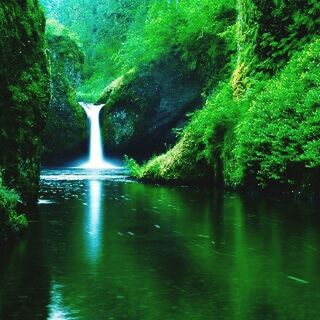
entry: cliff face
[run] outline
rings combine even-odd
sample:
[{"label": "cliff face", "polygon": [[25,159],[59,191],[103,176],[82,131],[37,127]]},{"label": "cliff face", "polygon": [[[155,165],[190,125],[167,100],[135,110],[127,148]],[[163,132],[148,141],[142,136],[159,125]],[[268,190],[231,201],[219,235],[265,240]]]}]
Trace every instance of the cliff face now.
[{"label": "cliff face", "polygon": [[39,181],[41,143],[39,138],[43,129],[50,96],[49,83],[49,76],[44,36],[45,18],[37,0],[14,0],[10,1],[0,1],[0,96],[0,140],[1,144],[0,161],[0,167],[3,172],[4,183],[11,188],[15,188],[27,203],[34,203],[37,197]]},{"label": "cliff face", "polygon": [[46,37],[48,44],[51,69],[51,92],[52,98],[49,106],[47,120],[43,136],[44,145],[45,149],[44,156],[45,161],[55,161],[59,158],[66,157],[76,150],[80,148],[87,135],[87,129],[85,112],[78,102],[76,96],[76,90],[81,81],[82,67],[84,59],[83,53],[74,35],[58,23],[50,19],[47,23]]}]

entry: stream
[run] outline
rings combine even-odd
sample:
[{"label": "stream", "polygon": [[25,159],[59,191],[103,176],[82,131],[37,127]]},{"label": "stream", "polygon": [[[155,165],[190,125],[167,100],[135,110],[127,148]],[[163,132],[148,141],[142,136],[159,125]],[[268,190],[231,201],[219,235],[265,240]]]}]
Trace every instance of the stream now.
[{"label": "stream", "polygon": [[227,192],[220,194],[201,188],[157,186],[138,183],[129,179],[124,170],[60,169],[43,169],[41,176],[41,192],[37,211],[32,215],[29,229],[8,255],[0,261],[0,319],[51,319],[89,319],[167,320],[228,319],[235,320],[320,319],[320,233],[319,214],[315,205],[284,200],[278,201],[243,196]]}]

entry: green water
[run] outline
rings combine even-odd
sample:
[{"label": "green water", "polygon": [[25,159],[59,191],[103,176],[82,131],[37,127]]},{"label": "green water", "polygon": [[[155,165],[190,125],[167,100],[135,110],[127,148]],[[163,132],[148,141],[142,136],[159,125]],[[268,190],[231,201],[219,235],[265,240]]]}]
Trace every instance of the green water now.
[{"label": "green water", "polygon": [[229,319],[233,320],[268,319],[320,319],[320,225],[316,206],[287,201],[262,200],[256,197],[243,197],[230,193],[218,194],[198,188],[153,186],[129,181],[121,171],[101,173],[66,169],[62,170],[45,170],[42,174],[41,199],[37,211],[31,218],[30,228],[27,233],[11,252],[1,256],[0,267],[0,319],[95,319],[164,320]]}]

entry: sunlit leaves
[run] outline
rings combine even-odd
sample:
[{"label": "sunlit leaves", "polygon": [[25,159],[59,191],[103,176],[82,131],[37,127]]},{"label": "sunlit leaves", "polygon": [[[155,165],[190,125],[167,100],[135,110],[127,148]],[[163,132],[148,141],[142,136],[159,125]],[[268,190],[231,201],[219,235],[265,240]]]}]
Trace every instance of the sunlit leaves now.
[{"label": "sunlit leaves", "polygon": [[320,137],[319,132],[319,107],[320,89],[319,72],[320,41],[316,40],[302,52],[295,55],[283,72],[273,80],[269,81],[264,89],[257,91],[250,111],[241,123],[238,130],[239,144],[237,151],[248,169],[253,168],[261,182],[267,184],[269,180],[295,180],[296,175],[302,175],[303,171],[295,171],[294,168],[309,167],[314,167],[319,164]]}]

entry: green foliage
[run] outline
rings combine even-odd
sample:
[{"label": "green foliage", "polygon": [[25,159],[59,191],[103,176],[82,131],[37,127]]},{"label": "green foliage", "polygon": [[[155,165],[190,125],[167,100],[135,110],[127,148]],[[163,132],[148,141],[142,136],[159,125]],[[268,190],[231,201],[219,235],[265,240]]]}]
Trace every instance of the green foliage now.
[{"label": "green foliage", "polygon": [[239,124],[237,131],[239,142],[236,153],[244,172],[244,176],[249,176],[253,173],[261,186],[266,186],[276,182],[303,187],[300,181],[309,182],[306,175],[312,175],[319,166],[320,146],[319,123],[320,79],[320,42],[318,38],[302,51],[296,54],[282,72],[273,79],[256,89],[248,111],[245,117]]},{"label": "green foliage", "polygon": [[320,5],[318,0],[310,0],[306,1],[302,0],[292,1],[288,0],[274,1],[268,1],[242,0],[239,9],[239,22],[240,36],[238,40],[241,47],[240,54],[241,61],[250,67],[250,71],[259,72],[266,74],[273,75],[281,69],[297,50],[301,50],[305,44],[311,41],[318,32],[320,25]]},{"label": "green foliage", "polygon": [[81,39],[86,57],[84,67],[84,81],[77,96],[84,101],[96,101],[105,87],[115,79],[126,73],[133,68],[138,69],[142,66],[156,61],[170,54],[176,54],[180,56],[190,71],[198,70],[198,76],[207,81],[209,77],[213,83],[217,83],[225,73],[222,69],[229,62],[230,52],[236,49],[235,30],[231,27],[236,19],[236,0],[221,1],[199,0],[166,1],[152,0],[144,1],[130,0],[118,1],[112,0],[107,3],[101,0],[82,3],[72,0],[67,1],[43,0],[49,16],[59,21],[78,34]]},{"label": "green foliage", "polygon": [[[125,72],[133,68],[138,68],[142,65],[154,62],[169,54],[178,54],[185,63],[189,70],[199,70],[199,77],[206,79],[213,77],[216,72],[219,72],[228,61],[226,51],[235,50],[235,44],[234,33],[230,27],[234,24],[236,18],[235,1],[231,0],[222,2],[206,0],[185,0],[180,2],[155,1],[151,1],[147,11],[140,14],[130,26],[127,38],[120,50],[117,60],[119,67]],[[222,77],[222,74],[216,74],[217,78]]]},{"label": "green foliage", "polygon": [[13,233],[17,233],[23,230],[27,225],[27,220],[25,215],[21,215],[17,214],[16,210],[18,203],[20,199],[19,195],[13,190],[7,189],[3,184],[2,178],[0,174],[0,231],[1,229],[0,236],[0,243],[7,240],[9,235]]},{"label": "green foliage", "polygon": [[127,30],[136,15],[136,11],[140,10],[147,1],[142,4],[140,0],[121,0],[123,1],[111,0],[107,1],[103,0],[86,1],[80,2],[76,0],[61,1],[59,0],[41,0],[47,11],[48,17],[56,20],[78,35],[83,45],[83,50],[85,54],[84,73],[84,81],[78,91],[78,98],[83,101],[91,102],[97,100],[108,83],[120,75],[120,71],[114,62],[115,57],[117,56],[120,48],[126,37]]},{"label": "green foliage", "polygon": [[141,175],[141,170],[139,165],[138,164],[135,160],[130,158],[126,155],[124,159],[124,163],[125,165],[129,170],[132,176],[137,178],[141,178],[140,173]]}]

